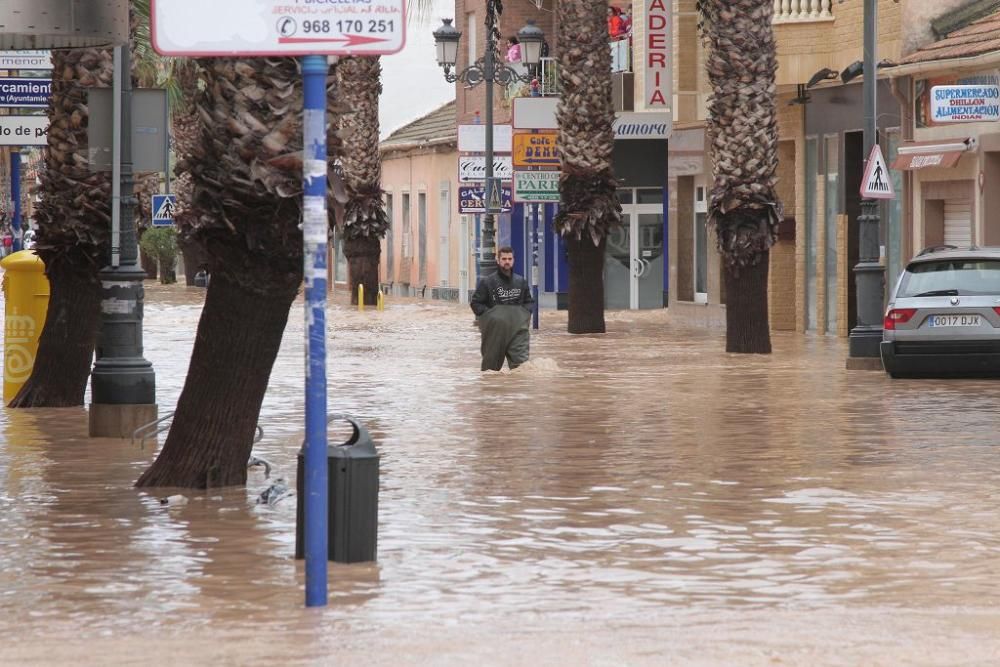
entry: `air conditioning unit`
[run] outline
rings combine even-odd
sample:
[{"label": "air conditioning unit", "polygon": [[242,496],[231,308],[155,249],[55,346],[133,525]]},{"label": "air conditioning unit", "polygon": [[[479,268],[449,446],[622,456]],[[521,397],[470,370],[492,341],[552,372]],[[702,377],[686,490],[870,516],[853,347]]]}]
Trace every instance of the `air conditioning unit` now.
[{"label": "air conditioning unit", "polygon": [[612,93],[615,112],[634,111],[634,72],[616,72],[612,74]]}]

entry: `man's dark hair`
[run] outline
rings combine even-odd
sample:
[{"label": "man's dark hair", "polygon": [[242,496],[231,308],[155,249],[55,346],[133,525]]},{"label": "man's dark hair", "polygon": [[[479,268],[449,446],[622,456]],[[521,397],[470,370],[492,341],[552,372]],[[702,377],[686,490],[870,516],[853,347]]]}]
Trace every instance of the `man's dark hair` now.
[{"label": "man's dark hair", "polygon": [[498,258],[501,254],[507,253],[513,255],[515,250],[510,246],[503,246],[498,249],[497,254]]}]

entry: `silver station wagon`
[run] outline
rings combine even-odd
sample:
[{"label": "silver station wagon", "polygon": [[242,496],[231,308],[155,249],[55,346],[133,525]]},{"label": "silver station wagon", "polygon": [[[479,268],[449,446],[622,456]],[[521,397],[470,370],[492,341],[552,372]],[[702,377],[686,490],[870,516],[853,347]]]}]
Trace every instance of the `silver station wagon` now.
[{"label": "silver station wagon", "polygon": [[1000,375],[1000,248],[961,248],[942,246],[924,250],[908,264],[900,278],[888,307],[884,321],[881,356],[884,368],[891,377],[924,376],[985,376]]}]

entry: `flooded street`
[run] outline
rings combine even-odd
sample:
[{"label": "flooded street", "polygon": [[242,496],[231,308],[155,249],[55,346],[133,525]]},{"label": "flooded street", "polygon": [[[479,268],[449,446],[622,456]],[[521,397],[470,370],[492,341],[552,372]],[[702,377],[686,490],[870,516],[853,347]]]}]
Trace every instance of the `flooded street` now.
[{"label": "flooded street", "polygon": [[[350,310],[340,294],[330,309],[329,409],[354,414],[368,424],[382,456],[378,563],[330,566],[330,606],[318,611],[303,608],[303,563],[294,561],[295,499],[258,507],[253,499],[269,482],[254,468],[246,488],[193,494],[184,506],[164,507],[156,494],[131,488],[158,448],[113,440],[89,440],[86,409],[0,411],[0,664],[389,664],[1000,665],[1000,453],[996,429],[1000,384],[989,381],[891,381],[880,373],[844,371],[846,341],[795,334],[776,334],[773,356],[754,358],[725,355],[723,335],[679,327],[666,312],[609,313],[607,336],[575,337],[565,334],[565,313],[542,312],[542,332],[532,337],[532,362],[512,373],[479,373],[478,332],[467,306],[390,299],[385,313]],[[184,380],[204,291],[146,283],[145,355],[155,366],[160,414],[173,410]],[[264,437],[254,452],[275,464],[273,475],[293,481],[303,422],[302,299],[294,307],[260,417]]]}]

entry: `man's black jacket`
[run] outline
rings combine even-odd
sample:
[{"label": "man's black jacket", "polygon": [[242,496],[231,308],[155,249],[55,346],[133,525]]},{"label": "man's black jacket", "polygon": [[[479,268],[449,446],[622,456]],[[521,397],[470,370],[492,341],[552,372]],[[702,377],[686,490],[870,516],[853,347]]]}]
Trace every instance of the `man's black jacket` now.
[{"label": "man's black jacket", "polygon": [[498,270],[480,281],[470,303],[473,311],[478,317],[496,305],[521,305],[530,310],[534,302],[529,285],[525,279],[516,273],[508,277]]}]

